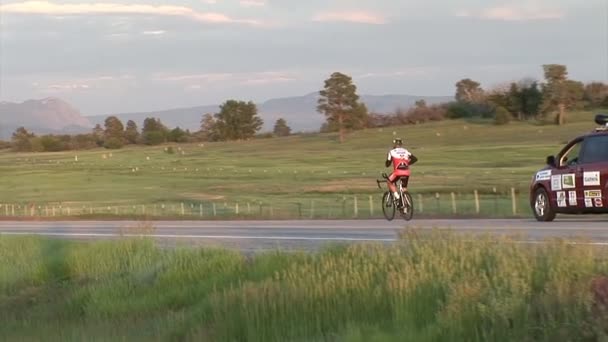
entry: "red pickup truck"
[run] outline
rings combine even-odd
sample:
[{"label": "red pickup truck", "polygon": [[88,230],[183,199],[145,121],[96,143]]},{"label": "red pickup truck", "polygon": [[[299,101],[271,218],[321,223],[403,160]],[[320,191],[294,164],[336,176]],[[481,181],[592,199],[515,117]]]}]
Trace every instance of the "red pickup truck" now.
[{"label": "red pickup truck", "polygon": [[547,166],[536,173],[530,187],[530,204],[536,219],[543,222],[553,221],[557,214],[571,214],[575,215],[588,214],[608,214],[608,115],[596,115],[595,122],[601,126],[592,132],[576,138],[570,142],[555,156],[547,156]]}]

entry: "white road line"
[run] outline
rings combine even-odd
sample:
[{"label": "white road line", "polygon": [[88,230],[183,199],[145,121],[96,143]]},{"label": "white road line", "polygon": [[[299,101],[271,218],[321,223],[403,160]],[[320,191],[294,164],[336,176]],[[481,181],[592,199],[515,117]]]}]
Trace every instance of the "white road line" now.
[{"label": "white road line", "polygon": [[172,238],[207,239],[251,240],[264,240],[307,241],[334,241],[367,242],[394,242],[398,239],[380,238],[366,238],[326,237],[297,237],[275,236],[245,236],[227,235],[223,236],[217,235],[183,235],[161,234],[142,235],[140,234],[126,234],[102,233],[57,233],[35,232],[0,232],[0,235],[27,236],[27,235],[48,236],[71,237],[142,237],[165,238]]},{"label": "white road line", "polygon": [[[0,232],[0,235],[17,236],[23,236],[34,235],[38,236],[77,237],[142,237],[165,238],[188,239],[233,240],[270,240],[293,241],[334,241],[357,242],[395,242],[399,239],[391,238],[358,238],[336,237],[297,237],[275,236],[249,236],[227,235],[222,236],[218,235],[187,235],[155,234],[151,235],[131,234],[97,233],[49,233],[41,232],[37,233],[31,232]],[[572,245],[595,246],[608,247],[608,242],[581,242],[567,241],[566,243]],[[513,241],[510,243],[521,244],[533,244],[537,245],[550,243],[546,241],[523,240],[519,241]]]}]

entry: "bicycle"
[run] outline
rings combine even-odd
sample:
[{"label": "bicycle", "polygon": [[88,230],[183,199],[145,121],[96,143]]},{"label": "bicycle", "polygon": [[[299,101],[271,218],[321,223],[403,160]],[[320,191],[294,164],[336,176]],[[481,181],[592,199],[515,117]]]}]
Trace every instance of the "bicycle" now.
[{"label": "bicycle", "polygon": [[[389,221],[393,220],[396,212],[396,208],[399,208],[400,215],[407,221],[412,221],[414,209],[413,200],[409,192],[403,189],[402,179],[400,177],[396,183],[397,188],[400,195],[400,200],[396,199],[391,191],[386,191],[382,197],[382,208],[385,218]],[[382,190],[381,183],[385,184],[389,177],[384,173],[382,175],[385,180],[377,180],[378,187]]]}]

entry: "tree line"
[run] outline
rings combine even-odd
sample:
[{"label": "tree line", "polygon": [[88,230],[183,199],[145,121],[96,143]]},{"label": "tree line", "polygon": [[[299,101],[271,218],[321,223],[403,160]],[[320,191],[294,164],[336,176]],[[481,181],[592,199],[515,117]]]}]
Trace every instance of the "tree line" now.
[{"label": "tree line", "polygon": [[[544,120],[553,119],[555,124],[564,125],[567,121],[567,113],[572,110],[608,107],[608,85],[600,82],[584,83],[569,79],[566,65],[551,64],[543,66],[544,80],[524,79],[488,89],[483,89],[480,83],[468,78],[455,83],[455,100],[447,103],[429,105],[421,99],[409,110],[397,109],[392,113],[371,113],[357,94],[357,87],[350,76],[339,72],[331,74],[320,91],[316,110],[326,118],[320,132],[338,132],[340,142],[344,141],[347,132],[358,129],[413,124],[450,119],[475,118],[488,119],[499,125],[506,124],[513,120]],[[260,137],[287,136],[293,133],[284,118],[276,120],[272,134],[258,134],[264,123],[258,114],[257,106],[252,102],[229,100],[221,104],[219,112],[202,115],[200,130],[193,132],[177,127],[169,130],[158,118],[145,118],[141,131],[132,119],[124,125],[115,115],[106,119],[103,126],[97,125],[90,134],[66,135],[47,135],[37,136],[22,127],[16,130],[10,143],[0,143],[0,148],[10,145],[14,151],[57,151],[98,148],[119,149],[126,145],[157,145],[170,142],[179,143],[214,141],[245,140]]]},{"label": "tree line", "polygon": [[608,85],[601,82],[584,83],[569,79],[566,65],[550,64],[543,66],[544,80],[525,79],[492,88],[487,90],[482,88],[480,83],[470,79],[459,80],[455,85],[455,100],[447,103],[428,105],[423,100],[419,101],[409,110],[398,109],[393,113],[368,113],[364,103],[360,103],[352,77],[336,72],[325,82],[325,87],[320,93],[318,111],[326,115],[327,121],[321,128],[321,132],[339,132],[340,141],[343,141],[345,132],[354,129],[381,127],[412,124],[449,119],[476,118],[492,120],[495,124],[502,125],[514,120],[537,120],[545,122],[550,121],[559,125],[566,124],[568,111],[585,109],[608,108]]},{"label": "tree line", "polygon": [[[243,140],[260,137],[258,133],[263,124],[263,120],[258,116],[256,105],[252,102],[229,100],[220,106],[220,112],[213,114],[205,114],[202,119],[200,131],[192,132],[178,127],[170,129],[157,118],[145,118],[141,131],[135,122],[130,119],[125,125],[117,116],[111,116],[105,119],[104,125],[96,124],[91,133],[72,135],[55,135],[51,134],[38,136],[23,127],[18,128],[13,134],[10,144],[3,145],[19,152],[54,152],[72,150],[82,150],[98,148],[119,149],[127,145],[146,145],[150,146],[168,143],[187,143],[213,141],[238,140]],[[276,120],[273,136],[286,136],[291,134],[291,129],[283,118]]]}]

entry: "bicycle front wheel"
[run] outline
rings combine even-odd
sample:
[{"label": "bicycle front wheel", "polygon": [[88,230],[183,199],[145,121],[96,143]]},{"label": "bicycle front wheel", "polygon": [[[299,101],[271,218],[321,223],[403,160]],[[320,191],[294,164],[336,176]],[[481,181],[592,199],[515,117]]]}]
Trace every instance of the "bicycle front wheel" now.
[{"label": "bicycle front wheel", "polygon": [[395,215],[395,210],[396,212],[394,201],[393,203],[393,198],[390,192],[386,191],[388,192],[385,192],[382,198],[382,208],[384,216],[388,221],[392,221],[394,219]]},{"label": "bicycle front wheel", "polygon": [[401,212],[402,217],[407,221],[408,221],[412,220],[414,211],[414,207],[413,200],[409,192],[405,192],[407,193],[404,193],[404,206]]}]

